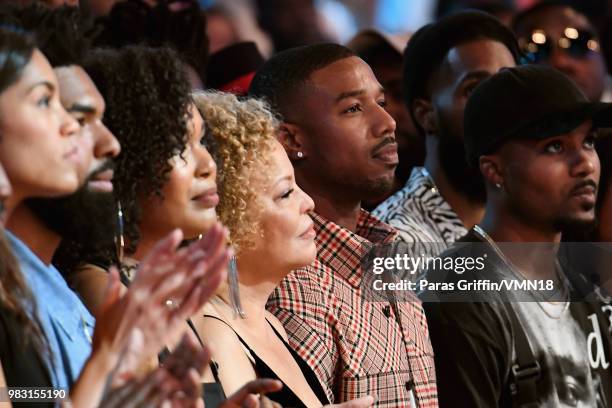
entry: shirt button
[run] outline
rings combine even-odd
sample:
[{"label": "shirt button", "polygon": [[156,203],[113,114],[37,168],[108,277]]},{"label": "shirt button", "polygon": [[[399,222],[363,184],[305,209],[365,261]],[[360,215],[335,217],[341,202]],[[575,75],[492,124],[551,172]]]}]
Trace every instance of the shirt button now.
[{"label": "shirt button", "polygon": [[414,384],[412,380],[410,380],[405,383],[405,386],[408,391],[412,391],[414,386]]},{"label": "shirt button", "polygon": [[388,305],[383,308],[383,313],[388,319],[391,315],[390,305],[389,307]]}]

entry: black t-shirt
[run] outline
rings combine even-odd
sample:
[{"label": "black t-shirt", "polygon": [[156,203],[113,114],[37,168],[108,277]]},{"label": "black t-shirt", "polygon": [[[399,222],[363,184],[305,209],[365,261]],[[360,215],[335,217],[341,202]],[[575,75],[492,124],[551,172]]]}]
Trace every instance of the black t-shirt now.
[{"label": "black t-shirt", "polygon": [[[23,329],[16,320],[13,313],[10,313],[0,306],[0,360],[8,387],[52,387],[51,380],[46,366],[41,356],[33,346],[31,342],[26,342],[23,333]],[[41,404],[36,406],[54,406],[53,403]],[[16,406],[21,405],[13,403]]]},{"label": "black t-shirt", "polygon": [[[490,299],[494,292],[481,296],[474,292],[473,302],[432,302],[431,292],[422,294],[435,358],[439,404],[441,408],[452,407],[488,408],[495,407],[512,407],[513,401],[510,391],[512,365],[516,363],[515,333],[506,304]],[[541,367],[541,378],[536,382],[540,407],[580,406],[589,407],[612,407],[612,353],[610,337],[612,307],[602,299],[596,300],[554,304],[539,302],[514,302],[510,303],[528,340],[534,355]],[[474,256],[472,247],[452,248],[441,256],[447,257]],[[453,273],[446,275],[447,280],[473,280],[492,277],[486,274],[469,273],[459,276]],[[440,281],[444,275],[431,271],[427,275],[429,282]],[[460,241],[467,242],[481,241],[471,232]],[[488,257],[495,256],[494,251],[487,251]]]}]

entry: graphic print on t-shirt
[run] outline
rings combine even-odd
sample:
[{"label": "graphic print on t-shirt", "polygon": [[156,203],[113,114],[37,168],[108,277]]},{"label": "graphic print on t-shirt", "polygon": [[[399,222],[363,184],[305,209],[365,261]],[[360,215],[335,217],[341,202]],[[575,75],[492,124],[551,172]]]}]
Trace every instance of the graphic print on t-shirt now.
[{"label": "graphic print on t-shirt", "polygon": [[[526,333],[535,356],[540,363],[542,372],[538,385],[541,407],[609,407],[606,394],[612,390],[604,391],[605,384],[609,384],[609,372],[610,364],[608,352],[603,348],[608,342],[603,340],[603,336],[609,336],[608,327],[601,328],[595,314],[583,315],[587,321],[586,327],[590,327],[591,331],[585,333],[584,328],[576,319],[582,313],[572,313],[573,309],[581,306],[576,304],[569,305],[565,302],[552,303],[544,302],[518,302],[512,304]],[[606,373],[605,381],[600,377],[602,371]]]}]

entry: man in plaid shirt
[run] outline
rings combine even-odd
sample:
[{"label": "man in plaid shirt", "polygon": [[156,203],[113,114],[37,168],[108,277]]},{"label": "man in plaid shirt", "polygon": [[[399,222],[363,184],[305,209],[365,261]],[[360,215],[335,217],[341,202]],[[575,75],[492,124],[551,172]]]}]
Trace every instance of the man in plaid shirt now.
[{"label": "man in plaid shirt", "polygon": [[315,372],[332,401],[340,402],[371,394],[379,407],[438,407],[433,355],[425,316],[419,300],[407,302],[372,302],[363,297],[361,260],[372,245],[393,242],[396,238],[395,230],[359,208],[362,200],[381,196],[391,188],[398,159],[394,133],[395,123],[385,110],[385,94],[368,65],[347,48],[333,44],[318,44],[287,50],[274,56],[260,68],[253,80],[250,91],[252,95],[266,98],[283,117],[279,137],[294,165],[298,185],[314,199],[316,207],[314,215],[318,255],[314,265],[292,272],[269,300],[268,307],[285,325],[291,344]]}]

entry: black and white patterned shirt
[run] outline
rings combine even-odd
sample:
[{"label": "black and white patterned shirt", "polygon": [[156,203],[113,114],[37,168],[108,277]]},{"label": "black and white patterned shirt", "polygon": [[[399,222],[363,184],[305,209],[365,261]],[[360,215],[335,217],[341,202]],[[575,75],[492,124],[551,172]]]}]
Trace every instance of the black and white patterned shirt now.
[{"label": "black and white patterned shirt", "polygon": [[468,232],[455,212],[440,194],[431,176],[424,167],[417,167],[412,170],[411,176],[404,187],[386,200],[375,209],[372,214],[396,229],[399,234],[399,240],[409,244],[425,244],[419,247],[419,256],[423,251],[427,255],[437,255]]}]

